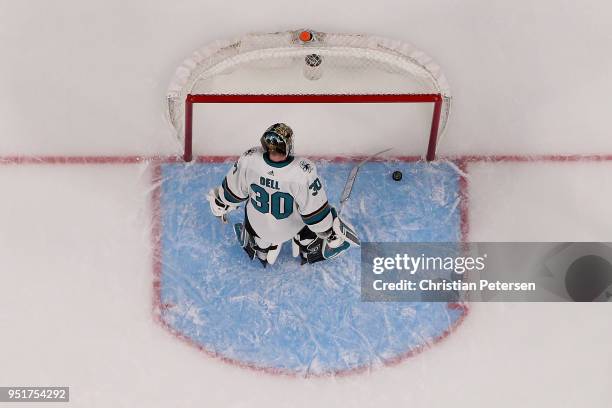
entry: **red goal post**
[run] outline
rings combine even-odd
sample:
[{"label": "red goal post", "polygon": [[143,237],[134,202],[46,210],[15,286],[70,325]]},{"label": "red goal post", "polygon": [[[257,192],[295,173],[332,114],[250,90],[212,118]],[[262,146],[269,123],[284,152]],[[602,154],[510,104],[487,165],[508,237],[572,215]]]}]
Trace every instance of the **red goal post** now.
[{"label": "red goal post", "polygon": [[[449,118],[452,98],[449,85],[440,67],[427,54],[408,43],[368,35],[326,33],[310,30],[296,30],[276,33],[249,34],[230,40],[216,42],[198,49],[177,68],[167,94],[167,116],[181,145],[184,161],[190,161],[194,154],[194,139],[199,141],[200,135],[195,134],[194,127],[205,141],[208,129],[202,130],[197,127],[211,123],[194,114],[194,104],[416,104],[432,104],[432,114],[426,108],[417,111],[419,116],[407,109],[406,113],[411,121],[405,121],[407,145],[422,145],[427,140],[427,151],[418,154],[430,161],[435,159],[437,149]],[[399,127],[397,135],[402,136],[405,128]],[[415,117],[421,125],[413,128]],[[429,128],[429,135],[420,134]],[[229,115],[228,126],[232,119]]]},{"label": "red goal post", "polygon": [[244,94],[239,95],[233,94],[188,94],[185,101],[184,149],[183,158],[187,163],[193,159],[193,104],[204,103],[321,103],[433,103],[433,113],[427,147],[426,160],[431,161],[435,160],[440,120],[442,111],[443,97],[439,94],[314,94],[294,95]]}]

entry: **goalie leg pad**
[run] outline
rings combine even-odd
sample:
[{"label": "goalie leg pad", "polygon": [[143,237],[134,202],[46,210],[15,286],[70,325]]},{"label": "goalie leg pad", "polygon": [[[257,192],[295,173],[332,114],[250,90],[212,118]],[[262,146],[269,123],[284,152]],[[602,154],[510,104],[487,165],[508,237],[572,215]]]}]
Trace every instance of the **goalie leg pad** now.
[{"label": "goalie leg pad", "polygon": [[330,245],[331,241],[318,237],[306,246],[301,248],[300,256],[303,264],[308,263],[310,264],[334,258],[338,256],[345,251],[349,249],[351,245],[347,240],[333,247]]},{"label": "goalie leg pad", "polygon": [[318,235],[312,231],[308,227],[304,227],[293,240],[292,247],[294,256],[300,255],[303,264],[308,263],[314,263],[337,257],[352,246],[360,246],[360,241],[353,227],[338,217],[336,211],[332,207],[332,214],[334,218],[333,225],[330,231]]},{"label": "goalie leg pad", "polygon": [[255,249],[255,244],[254,240],[248,231],[241,222],[234,225],[234,230],[237,238],[240,245],[245,251],[251,260],[254,258],[256,250]]},{"label": "goalie leg pad", "polygon": [[282,248],[282,243],[278,245],[272,245],[267,248],[266,249],[266,262],[271,265],[274,264]]},{"label": "goalie leg pad", "polygon": [[308,250],[309,245],[313,244],[316,240],[320,240],[315,233],[306,226],[304,226],[292,240],[292,255],[295,257],[300,257],[302,265],[308,262],[307,258]]},{"label": "goalie leg pad", "polygon": [[239,243],[252,261],[256,255],[265,268],[268,264],[274,264],[280,252],[282,245],[273,245],[260,239],[250,225],[246,218],[244,224],[240,223],[234,225],[235,233]]},{"label": "goalie leg pad", "polygon": [[333,247],[330,246],[330,241],[320,238],[318,238],[309,245],[308,245],[305,258],[306,258],[307,263],[313,263],[334,258],[338,256],[343,252],[350,248],[350,244],[347,240],[343,242],[337,246]]}]

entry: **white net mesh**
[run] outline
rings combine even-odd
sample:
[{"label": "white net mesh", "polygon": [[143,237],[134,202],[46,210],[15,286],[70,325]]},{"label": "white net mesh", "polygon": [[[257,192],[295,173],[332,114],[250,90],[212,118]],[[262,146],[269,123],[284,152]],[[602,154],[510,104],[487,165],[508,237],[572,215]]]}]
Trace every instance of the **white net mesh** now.
[{"label": "white net mesh", "polygon": [[[185,99],[188,94],[268,94],[272,95],[345,94],[441,94],[443,102],[438,134],[443,134],[450,113],[451,97],[449,86],[439,66],[427,55],[409,44],[372,36],[322,33],[312,31],[299,30],[265,34],[250,34],[234,40],[217,42],[199,49],[178,68],[168,91],[168,117],[181,141],[184,136],[184,113]],[[308,33],[312,38],[306,42],[299,36]],[[432,116],[424,115],[430,122]],[[196,115],[193,123],[197,123]]]}]

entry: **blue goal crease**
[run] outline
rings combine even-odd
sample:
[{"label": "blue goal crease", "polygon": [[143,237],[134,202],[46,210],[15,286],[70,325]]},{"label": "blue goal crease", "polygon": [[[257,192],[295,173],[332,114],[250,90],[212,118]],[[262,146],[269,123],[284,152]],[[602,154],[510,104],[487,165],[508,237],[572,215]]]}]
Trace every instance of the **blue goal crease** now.
[{"label": "blue goal crease", "polygon": [[[369,303],[360,301],[360,249],[351,249],[339,259],[301,267],[299,260],[292,258],[289,242],[285,244],[275,265],[264,269],[259,262],[251,261],[238,245],[231,225],[242,221],[243,211],[230,213],[228,226],[211,216],[206,191],[220,184],[231,163],[166,164],[162,166],[161,213],[162,270],[161,275],[161,303],[173,305],[164,311],[162,317],[170,326],[207,350],[248,365],[297,373],[321,374],[374,366],[422,348],[441,337],[462,318],[463,310],[450,308],[444,303]],[[343,217],[354,225],[363,242],[454,242],[460,240],[459,176],[452,166],[444,163],[372,162],[362,167],[354,185],[352,194],[343,211]],[[318,163],[318,170],[332,205],[336,205],[353,163]],[[403,173],[402,181],[394,181],[390,174],[397,170]]]}]

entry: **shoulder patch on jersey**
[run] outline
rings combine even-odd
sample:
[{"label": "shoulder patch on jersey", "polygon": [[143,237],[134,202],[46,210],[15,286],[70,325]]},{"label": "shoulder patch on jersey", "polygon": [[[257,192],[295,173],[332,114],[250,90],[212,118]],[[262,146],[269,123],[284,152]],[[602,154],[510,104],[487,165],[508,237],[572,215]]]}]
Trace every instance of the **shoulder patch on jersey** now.
[{"label": "shoulder patch on jersey", "polygon": [[313,164],[310,162],[304,159],[301,159],[299,163],[301,169],[306,173],[311,173],[313,169]]},{"label": "shoulder patch on jersey", "polygon": [[258,147],[253,147],[244,152],[243,156],[249,156],[255,153],[259,150]]}]

